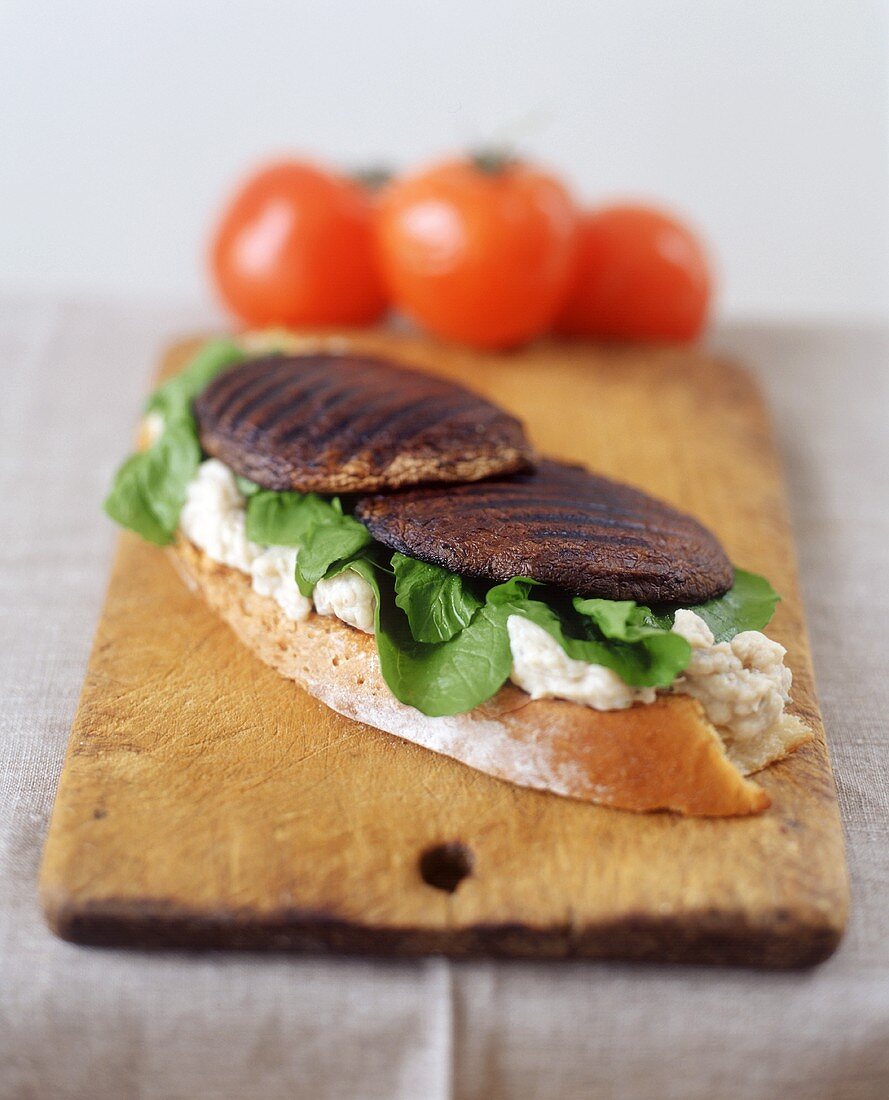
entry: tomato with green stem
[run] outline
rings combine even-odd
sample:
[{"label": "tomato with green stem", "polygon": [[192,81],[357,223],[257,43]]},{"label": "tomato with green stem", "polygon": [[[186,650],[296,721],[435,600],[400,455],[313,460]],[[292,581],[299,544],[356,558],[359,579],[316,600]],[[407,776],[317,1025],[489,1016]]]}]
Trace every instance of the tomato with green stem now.
[{"label": "tomato with green stem", "polygon": [[507,156],[488,155],[447,160],[390,183],[380,195],[378,234],[382,267],[393,303],[424,328],[437,336],[481,348],[510,348],[547,331],[561,305],[571,277],[577,214],[569,193],[557,179],[527,163]]},{"label": "tomato with green stem", "polygon": [[361,325],[375,321],[386,311],[387,301],[377,260],[373,222],[373,201],[367,190],[355,181],[304,161],[279,161],[259,170],[242,185],[225,209],[212,237],[211,260],[213,279],[224,304],[247,325]]}]

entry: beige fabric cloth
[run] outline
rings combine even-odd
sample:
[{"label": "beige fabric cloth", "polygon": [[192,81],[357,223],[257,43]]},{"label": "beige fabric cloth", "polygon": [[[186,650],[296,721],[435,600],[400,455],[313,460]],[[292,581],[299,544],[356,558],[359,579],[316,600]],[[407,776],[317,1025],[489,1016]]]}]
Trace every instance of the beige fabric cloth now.
[{"label": "beige fabric cloth", "polygon": [[757,364],[771,399],[787,468],[819,681],[848,838],[853,888],[853,919],[843,947],[831,961],[810,973],[780,974],[604,965],[352,961],[279,957],[154,955],[78,948],[56,941],[43,927],[34,891],[41,846],[106,578],[113,533],[98,508],[115,462],[127,445],[148,373],[163,342],[213,319],[164,308],[130,308],[0,298],[0,443],[2,447],[0,797],[0,1098],[178,1100],[297,1097],[315,1100],[518,1100],[631,1097],[816,1099],[889,1096],[889,690],[886,666],[889,593],[885,584],[889,522],[889,335],[866,331],[737,328],[715,342]]}]

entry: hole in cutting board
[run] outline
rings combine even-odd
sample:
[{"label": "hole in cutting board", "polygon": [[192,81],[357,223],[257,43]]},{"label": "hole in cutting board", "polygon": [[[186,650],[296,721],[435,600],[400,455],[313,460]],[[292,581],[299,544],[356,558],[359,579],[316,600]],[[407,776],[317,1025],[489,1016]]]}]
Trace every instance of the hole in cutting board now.
[{"label": "hole in cutting board", "polygon": [[422,853],[419,860],[419,871],[424,882],[433,887],[450,893],[454,892],[462,881],[472,873],[474,859],[472,851],[461,843],[456,841],[433,846]]}]

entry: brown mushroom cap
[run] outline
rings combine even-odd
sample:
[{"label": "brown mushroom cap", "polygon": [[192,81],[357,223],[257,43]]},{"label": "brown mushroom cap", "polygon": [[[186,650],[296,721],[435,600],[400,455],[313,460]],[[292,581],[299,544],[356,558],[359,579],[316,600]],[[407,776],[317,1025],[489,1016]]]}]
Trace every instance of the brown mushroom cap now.
[{"label": "brown mushroom cap", "polygon": [[644,602],[699,603],[723,593],[733,584],[733,569],[717,538],[696,520],[640,491],[589,472],[583,468],[546,460],[532,473],[470,485],[419,489],[360,498],[355,514],[381,543],[416,558],[442,566],[460,575],[502,582],[521,575],[566,589],[570,594]]},{"label": "brown mushroom cap", "polygon": [[202,447],[238,473],[268,489],[328,493],[363,492],[427,483],[466,482],[529,468],[532,452],[520,422],[490,402],[449,381],[372,357],[343,354],[273,355],[246,361],[219,375],[196,399],[195,410]]}]

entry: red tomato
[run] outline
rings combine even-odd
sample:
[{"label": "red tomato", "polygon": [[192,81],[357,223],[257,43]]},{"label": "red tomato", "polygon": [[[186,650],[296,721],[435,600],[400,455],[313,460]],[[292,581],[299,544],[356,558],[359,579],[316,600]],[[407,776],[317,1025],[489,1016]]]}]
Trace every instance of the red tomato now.
[{"label": "red tomato", "polygon": [[376,258],[372,201],[359,184],[304,162],[289,161],[271,164],[248,179],[225,210],[212,241],[211,264],[214,281],[226,306],[248,325],[284,324],[289,325],[366,324],[377,320],[386,308],[386,300]]},{"label": "red tomato", "polygon": [[578,237],[578,251],[573,284],[556,326],[566,334],[657,340],[690,340],[699,335],[706,321],[711,294],[712,280],[707,258],[699,240],[685,225],[664,213],[646,206],[616,205],[585,213],[582,217]]},{"label": "red tomato", "polygon": [[556,179],[518,161],[473,159],[449,160],[391,184],[381,195],[378,228],[382,266],[394,303],[433,334],[481,348],[512,347],[548,330],[564,297],[571,274],[577,212],[567,191]]}]

